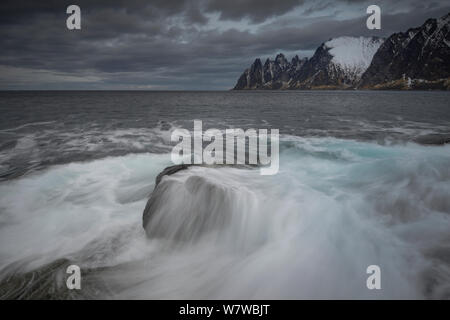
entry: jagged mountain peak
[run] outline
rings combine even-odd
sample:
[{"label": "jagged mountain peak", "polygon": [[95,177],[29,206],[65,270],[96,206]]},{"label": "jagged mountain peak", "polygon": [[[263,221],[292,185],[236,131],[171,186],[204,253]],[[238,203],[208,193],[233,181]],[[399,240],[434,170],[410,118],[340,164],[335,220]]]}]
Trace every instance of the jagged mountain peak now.
[{"label": "jagged mountain peak", "polygon": [[254,62],[253,61],[253,66],[261,66],[262,64],[260,58],[256,58]]},{"label": "jagged mountain peak", "polygon": [[276,56],[275,61],[278,64],[282,70],[286,70],[289,66],[290,68],[290,64],[286,58],[282,53],[280,53]]},{"label": "jagged mountain peak", "polygon": [[274,60],[267,59],[263,67],[258,59],[241,75],[234,89],[311,89],[386,88],[394,88],[388,83],[395,82],[396,88],[405,89],[426,89],[430,88],[443,89],[450,89],[450,22],[450,12],[439,19],[428,19],[422,26],[393,34],[386,40],[376,37],[356,37],[344,36],[330,39],[319,46],[311,58],[305,58],[301,59],[295,55],[290,62],[282,53],[277,54]]},{"label": "jagged mountain peak", "polygon": [[287,62],[286,58],[285,58],[284,54],[280,53],[276,56],[275,60],[276,62],[281,63]]}]

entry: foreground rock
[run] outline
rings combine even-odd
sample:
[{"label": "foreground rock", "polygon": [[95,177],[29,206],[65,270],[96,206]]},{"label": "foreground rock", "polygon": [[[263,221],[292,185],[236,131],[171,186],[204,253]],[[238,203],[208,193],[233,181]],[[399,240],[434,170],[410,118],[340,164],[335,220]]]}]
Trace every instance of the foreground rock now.
[{"label": "foreground rock", "polygon": [[[195,175],[183,176],[179,179],[172,179],[164,180],[163,178],[193,167],[215,168],[224,167],[231,167],[241,169],[253,169],[258,167],[251,165],[207,165],[181,164],[165,168],[156,178],[154,189],[148,200],[143,213],[143,226],[148,236],[180,239],[193,238],[195,234],[201,235],[204,228],[209,229],[221,224],[228,214],[215,216],[211,213],[219,211],[224,212],[230,209],[228,205],[238,203],[241,191],[222,184],[220,172],[198,171]],[[219,176],[220,178],[214,177],[212,180],[210,176]]]}]

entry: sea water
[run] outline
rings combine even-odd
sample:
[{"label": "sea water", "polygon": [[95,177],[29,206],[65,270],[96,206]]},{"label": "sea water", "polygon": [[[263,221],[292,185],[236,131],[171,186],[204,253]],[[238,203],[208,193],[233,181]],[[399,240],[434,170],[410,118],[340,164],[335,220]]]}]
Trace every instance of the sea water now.
[{"label": "sea water", "polygon": [[[164,298],[205,299],[218,298],[249,299],[313,298],[413,299],[450,298],[450,145],[419,145],[420,137],[444,137],[450,133],[449,94],[444,92],[294,92],[22,92],[0,93],[0,298]],[[226,128],[278,128],[280,132],[280,170],[275,176],[261,176],[258,169],[227,167],[214,168],[193,167],[163,178],[164,197],[145,230],[142,226],[142,214],[147,201],[155,186],[155,177],[170,164],[170,132],[176,128],[192,129],[194,119],[203,119],[204,126]],[[65,287],[65,268],[70,264],[80,265],[83,289],[70,291]],[[380,265],[382,290],[367,290],[368,265]]]}]

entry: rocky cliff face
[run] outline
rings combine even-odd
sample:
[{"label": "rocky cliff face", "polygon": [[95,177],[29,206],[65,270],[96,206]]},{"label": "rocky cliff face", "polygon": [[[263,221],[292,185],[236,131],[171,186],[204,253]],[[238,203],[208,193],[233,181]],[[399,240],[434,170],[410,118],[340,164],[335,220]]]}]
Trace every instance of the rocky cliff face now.
[{"label": "rocky cliff face", "polygon": [[450,89],[450,13],[439,19],[429,19],[420,27],[411,29],[406,32],[393,34],[386,40],[374,37],[342,37],[331,39],[320,46],[311,58],[299,59],[297,55],[289,62],[282,53],[273,60],[267,59],[263,66],[259,58],[242,74],[234,88],[235,90],[258,89],[351,89],[355,88],[368,89]]},{"label": "rocky cliff face", "polygon": [[395,33],[389,37],[379,49],[375,55],[370,66],[363,76],[360,85],[363,88],[379,87],[384,86],[388,87],[394,85],[396,81],[401,85],[411,86],[429,82],[433,82],[450,77],[450,13],[439,19],[428,19],[421,27],[410,29],[406,32]]}]

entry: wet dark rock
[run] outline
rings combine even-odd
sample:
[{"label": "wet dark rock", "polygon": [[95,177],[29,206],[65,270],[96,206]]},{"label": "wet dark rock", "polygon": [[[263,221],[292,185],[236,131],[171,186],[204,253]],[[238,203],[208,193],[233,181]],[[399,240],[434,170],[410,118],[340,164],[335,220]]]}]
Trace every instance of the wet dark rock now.
[{"label": "wet dark rock", "polygon": [[163,176],[167,175],[171,175],[179,171],[187,169],[189,166],[193,166],[189,164],[178,164],[180,165],[175,165],[167,167],[160,173],[158,175],[155,182],[155,189],[160,182]]},{"label": "wet dark rock", "polygon": [[170,130],[172,126],[170,125],[171,124],[165,121],[160,121],[159,124],[161,130],[164,131],[168,131]]},{"label": "wet dark rock", "polygon": [[[214,165],[192,164],[180,164],[167,167],[156,177],[154,189],[149,198],[143,212],[143,226],[145,230],[154,212],[167,201],[171,201],[167,197],[166,191],[170,187],[169,184],[161,183],[163,177],[167,175],[171,175],[183,170],[185,170],[192,166],[200,166],[213,168],[222,167],[229,167],[245,169],[257,168],[259,165],[246,165],[236,164],[232,165],[222,164]],[[190,177],[191,181],[197,179],[194,177]]]},{"label": "wet dark rock", "polygon": [[450,142],[450,134],[427,134],[429,135],[425,135],[417,137],[414,141],[420,144],[425,145],[442,145],[449,144]]}]

